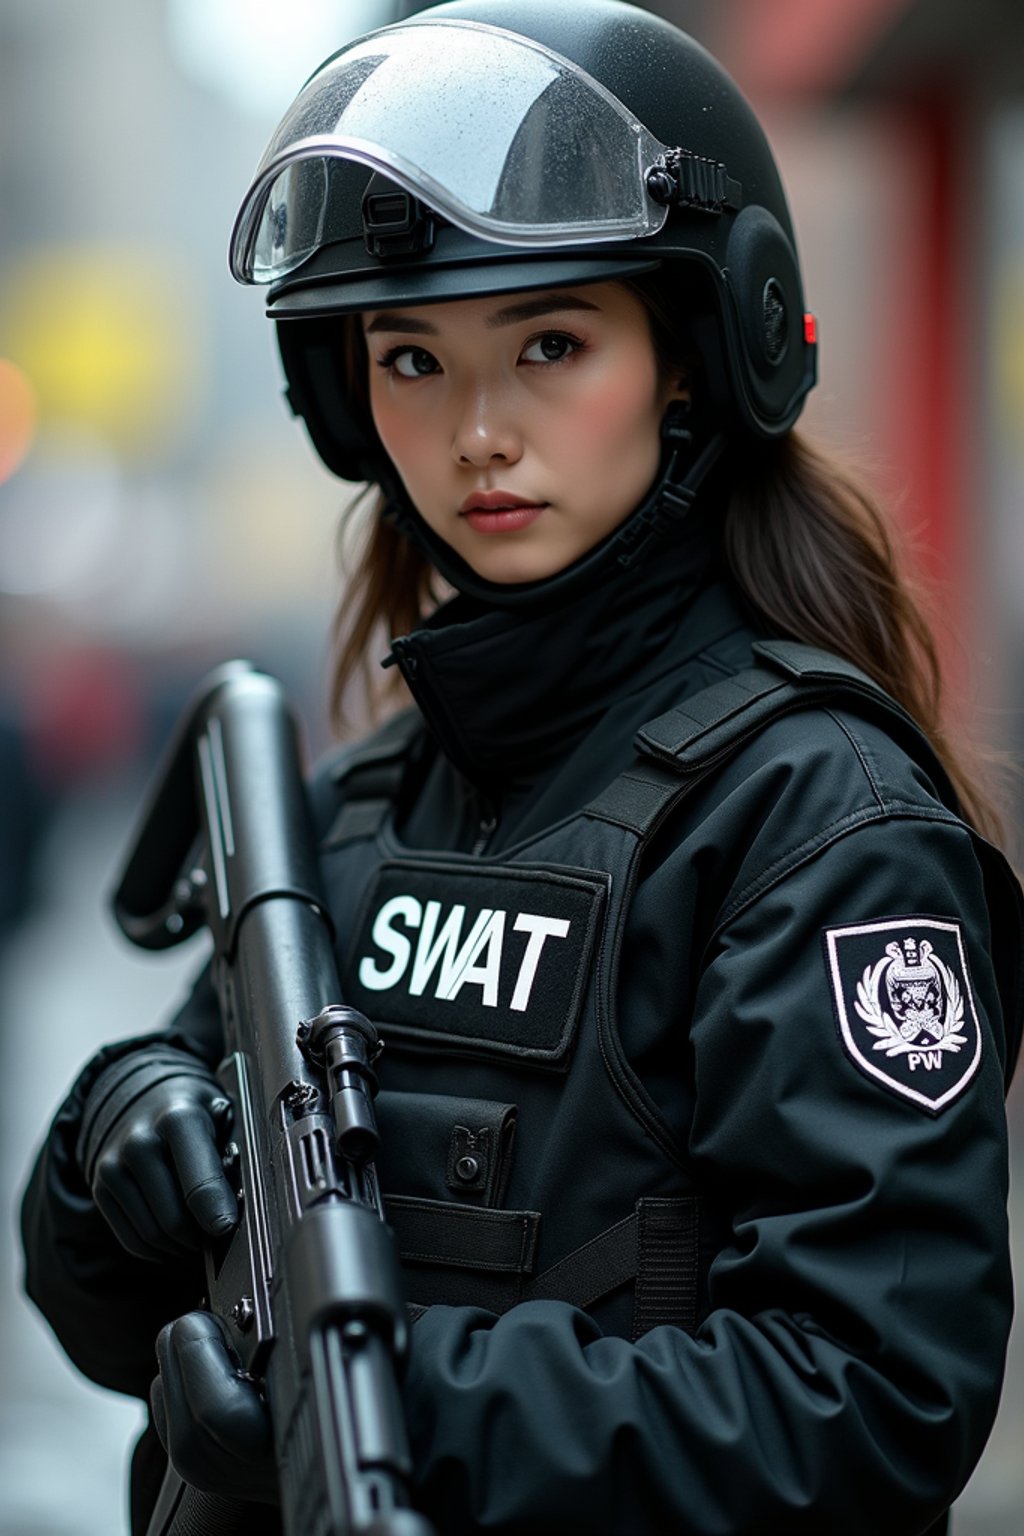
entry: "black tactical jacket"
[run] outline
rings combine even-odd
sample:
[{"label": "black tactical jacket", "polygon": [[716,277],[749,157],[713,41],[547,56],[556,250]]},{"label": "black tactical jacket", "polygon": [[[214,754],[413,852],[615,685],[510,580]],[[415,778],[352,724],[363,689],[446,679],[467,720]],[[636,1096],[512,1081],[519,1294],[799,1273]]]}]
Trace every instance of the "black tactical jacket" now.
[{"label": "black tactical jacket", "polygon": [[[419,1317],[405,1393],[420,1503],[443,1531],[642,1533],[917,1533],[937,1524],[976,1463],[996,1410],[1011,1312],[1003,1093],[1020,1032],[1018,898],[999,866],[942,800],[927,770],[851,700],[800,709],[768,725],[683,796],[671,754],[696,694],[749,666],[757,633],[696,542],[554,612],[514,616],[481,611],[460,598],[396,650],[427,727],[414,730],[398,785],[342,757],[317,776],[315,798],[347,992],[381,1021],[385,1182]],[[73,1359],[99,1382],[144,1396],[152,1373],[152,1338],[162,1320],[195,1304],[198,1275],[155,1270],[122,1254],[89,1203],[71,1154],[93,1063],[59,1115],[25,1198],[29,1288]],[[169,1034],[214,1062],[220,1030],[203,984]],[[653,765],[665,795],[647,816]]]}]

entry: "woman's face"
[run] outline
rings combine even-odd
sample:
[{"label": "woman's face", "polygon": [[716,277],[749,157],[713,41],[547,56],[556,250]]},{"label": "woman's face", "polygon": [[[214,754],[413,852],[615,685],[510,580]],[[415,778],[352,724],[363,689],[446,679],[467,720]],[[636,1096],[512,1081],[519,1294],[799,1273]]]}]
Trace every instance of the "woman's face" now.
[{"label": "woman's face", "polygon": [[661,422],[668,402],[688,396],[679,381],[665,380],[658,369],[645,308],[621,283],[608,283],[532,293],[516,293],[366,313],[363,320],[369,355],[371,409],[380,438],[420,516],[481,578],[510,583],[538,580],[561,571],[612,532],[638,504],[653,481],[659,463]]}]

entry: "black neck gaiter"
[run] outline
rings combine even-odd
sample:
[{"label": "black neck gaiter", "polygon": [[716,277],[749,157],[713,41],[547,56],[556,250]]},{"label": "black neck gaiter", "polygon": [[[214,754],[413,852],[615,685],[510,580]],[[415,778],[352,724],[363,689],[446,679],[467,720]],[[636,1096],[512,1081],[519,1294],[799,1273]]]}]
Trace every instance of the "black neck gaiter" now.
[{"label": "black neck gaiter", "polygon": [[396,640],[387,664],[396,662],[444,754],[478,789],[498,797],[535,779],[571,751],[615,700],[653,680],[670,662],[671,642],[714,558],[714,539],[709,530],[721,520],[705,511],[710,498],[705,495],[670,541],[658,543],[630,568],[609,564],[597,582],[551,607],[542,602],[528,609],[499,609],[465,595],[455,596],[412,635]]}]

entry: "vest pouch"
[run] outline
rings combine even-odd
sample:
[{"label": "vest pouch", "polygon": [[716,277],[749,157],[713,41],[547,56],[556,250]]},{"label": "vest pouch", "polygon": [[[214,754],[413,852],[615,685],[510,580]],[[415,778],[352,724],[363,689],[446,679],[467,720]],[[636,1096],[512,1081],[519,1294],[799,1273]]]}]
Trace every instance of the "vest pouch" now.
[{"label": "vest pouch", "polygon": [[381,1091],[375,1101],[382,1142],[376,1166],[383,1193],[462,1202],[484,1206],[500,1206],[510,1175],[517,1114],[517,1106],[457,1096]]},{"label": "vest pouch", "polygon": [[515,1303],[533,1269],[540,1219],[537,1212],[504,1211],[500,1206],[510,1175],[517,1106],[455,1096],[382,1091],[375,1100],[382,1141],[377,1167],[389,1225],[393,1228],[401,1257],[407,1296],[412,1305],[473,1304],[500,1311]]}]

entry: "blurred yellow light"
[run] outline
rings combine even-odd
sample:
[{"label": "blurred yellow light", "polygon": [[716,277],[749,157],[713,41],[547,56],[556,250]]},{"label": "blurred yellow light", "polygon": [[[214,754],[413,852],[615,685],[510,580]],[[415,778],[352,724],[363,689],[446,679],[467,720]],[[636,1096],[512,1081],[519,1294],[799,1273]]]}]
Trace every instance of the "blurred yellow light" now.
[{"label": "blurred yellow light", "polygon": [[9,359],[0,358],[0,484],[9,479],[23,461],[31,446],[37,421],[37,406],[35,392],[26,373]]},{"label": "blurred yellow light", "polygon": [[996,343],[995,364],[999,417],[1012,448],[1020,452],[1024,427],[1024,264],[1009,263],[997,276],[995,286],[994,322]]},{"label": "blurred yellow light", "polygon": [[182,296],[182,274],[151,251],[64,246],[27,255],[4,276],[3,346],[33,380],[43,425],[72,424],[94,430],[127,458],[156,454],[173,444],[195,409],[198,370],[197,325]]}]

